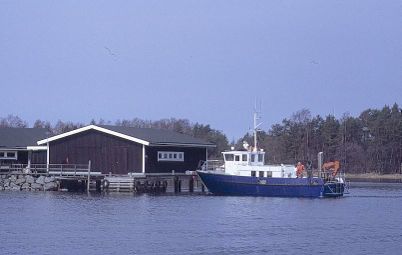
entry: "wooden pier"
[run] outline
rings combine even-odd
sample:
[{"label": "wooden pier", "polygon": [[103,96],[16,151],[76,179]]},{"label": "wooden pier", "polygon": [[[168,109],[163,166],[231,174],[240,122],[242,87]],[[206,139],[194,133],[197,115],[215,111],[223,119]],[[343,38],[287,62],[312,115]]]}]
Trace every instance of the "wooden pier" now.
[{"label": "wooden pier", "polygon": [[151,193],[191,193],[195,192],[200,193],[206,190],[198,176],[194,171],[188,171],[185,173],[175,173],[173,170],[172,173],[131,173],[127,175],[115,175],[109,174],[105,175],[98,171],[91,171],[91,161],[86,164],[33,164],[27,165],[17,164],[0,166],[0,174],[16,175],[20,174],[36,176],[50,176],[57,180],[58,184],[59,190],[78,191],[120,192]]},{"label": "wooden pier", "polygon": [[183,193],[204,192],[205,190],[201,181],[198,177],[195,172],[186,173],[158,174],[143,174],[139,175],[117,176],[105,176],[105,177],[102,183],[102,190],[109,192],[125,192],[148,193]]}]

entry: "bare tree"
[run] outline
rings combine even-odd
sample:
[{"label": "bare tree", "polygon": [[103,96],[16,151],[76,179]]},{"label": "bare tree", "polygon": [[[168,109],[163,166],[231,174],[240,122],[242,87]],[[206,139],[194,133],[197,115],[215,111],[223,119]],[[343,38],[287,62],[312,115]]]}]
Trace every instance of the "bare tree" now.
[{"label": "bare tree", "polygon": [[0,127],[4,127],[19,128],[23,128],[28,127],[28,123],[19,117],[11,114],[4,118],[0,118]]}]

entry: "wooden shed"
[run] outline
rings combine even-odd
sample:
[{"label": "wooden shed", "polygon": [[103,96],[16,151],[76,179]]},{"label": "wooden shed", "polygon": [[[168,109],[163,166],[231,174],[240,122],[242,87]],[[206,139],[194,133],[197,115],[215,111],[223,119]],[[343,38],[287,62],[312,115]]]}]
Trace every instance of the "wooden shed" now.
[{"label": "wooden shed", "polygon": [[44,146],[48,147],[48,164],[87,164],[90,159],[91,163],[91,169],[105,174],[152,173],[182,172],[189,170],[195,170],[200,160],[206,160],[209,147],[214,147],[215,145],[190,136],[170,131],[157,129],[124,127],[120,126],[104,126],[90,125],[69,132],[38,141],[38,145]]}]

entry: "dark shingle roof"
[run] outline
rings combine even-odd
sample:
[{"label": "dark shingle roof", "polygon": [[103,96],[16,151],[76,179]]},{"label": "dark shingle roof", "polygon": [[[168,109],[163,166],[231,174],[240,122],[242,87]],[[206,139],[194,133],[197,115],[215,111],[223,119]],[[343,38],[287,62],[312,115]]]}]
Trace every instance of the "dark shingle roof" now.
[{"label": "dark shingle roof", "polygon": [[101,127],[126,135],[137,138],[142,140],[147,141],[152,145],[164,145],[173,144],[187,145],[210,146],[215,146],[212,143],[187,135],[167,130],[147,128],[136,128],[132,127],[116,126],[103,125],[99,127]]},{"label": "dark shingle roof", "polygon": [[37,128],[0,128],[0,147],[11,148],[23,148],[29,146],[35,146],[37,145],[36,141],[46,138],[47,133],[47,129]]}]

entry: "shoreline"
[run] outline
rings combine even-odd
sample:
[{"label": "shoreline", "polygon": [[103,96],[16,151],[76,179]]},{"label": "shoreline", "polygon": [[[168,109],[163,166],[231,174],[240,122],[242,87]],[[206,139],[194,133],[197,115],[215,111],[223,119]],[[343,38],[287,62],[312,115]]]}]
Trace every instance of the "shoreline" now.
[{"label": "shoreline", "polygon": [[363,174],[346,174],[346,180],[348,180],[354,182],[387,182],[398,183],[402,183],[402,174],[383,174],[369,173],[365,173]]}]

